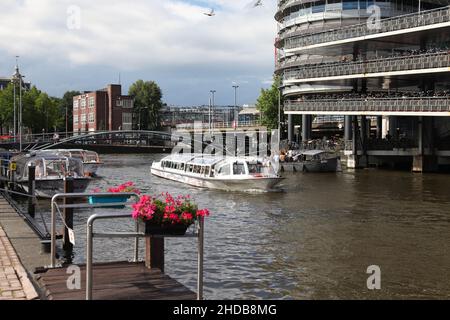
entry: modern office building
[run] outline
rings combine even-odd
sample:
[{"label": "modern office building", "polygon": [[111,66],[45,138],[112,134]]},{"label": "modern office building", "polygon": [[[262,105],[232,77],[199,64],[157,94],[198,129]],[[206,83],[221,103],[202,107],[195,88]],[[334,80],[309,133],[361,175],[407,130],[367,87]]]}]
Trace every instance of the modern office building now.
[{"label": "modern office building", "polygon": [[121,90],[121,85],[111,84],[104,89],[90,92],[86,92],[73,98],[73,131],[79,133],[100,131],[133,130],[133,98],[126,95],[122,95]]},{"label": "modern office building", "polygon": [[[292,132],[292,116],[296,114],[302,115],[302,136],[305,141],[311,137],[312,115],[336,115],[345,116],[345,139],[351,143],[350,165],[357,165],[358,161],[371,155],[376,159],[377,151],[380,159],[391,155],[411,163],[414,170],[420,171],[434,168],[439,164],[449,164],[449,155],[443,146],[450,137],[450,32],[450,1],[436,0],[385,0],[381,1],[363,0],[280,0],[275,18],[278,22],[279,29],[276,41],[277,55],[276,73],[282,76],[282,93],[284,108],[290,123],[288,132]],[[377,117],[376,135],[370,136],[368,117]]]}]

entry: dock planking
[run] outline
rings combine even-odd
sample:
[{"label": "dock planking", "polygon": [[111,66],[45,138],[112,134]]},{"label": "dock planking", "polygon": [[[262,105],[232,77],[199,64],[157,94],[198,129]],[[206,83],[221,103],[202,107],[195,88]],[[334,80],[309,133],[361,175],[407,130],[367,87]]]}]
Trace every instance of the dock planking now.
[{"label": "dock planking", "polygon": [[[196,294],[158,269],[150,269],[146,268],[144,263],[114,262],[116,263],[104,263],[94,264],[93,269],[93,300],[196,300]],[[71,274],[68,274],[66,268],[49,269],[44,272],[37,275],[37,280],[47,299],[54,300],[84,300],[86,292],[86,270],[84,265],[81,265],[81,290],[70,290],[67,285],[67,281]]]}]

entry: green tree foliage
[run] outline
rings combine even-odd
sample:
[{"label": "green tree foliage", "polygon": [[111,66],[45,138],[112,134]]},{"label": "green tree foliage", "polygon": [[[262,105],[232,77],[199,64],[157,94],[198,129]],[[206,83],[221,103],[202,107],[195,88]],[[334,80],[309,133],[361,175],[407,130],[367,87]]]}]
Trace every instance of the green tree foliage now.
[{"label": "green tree foliage", "polygon": [[77,96],[81,94],[79,91],[67,91],[59,101],[59,110],[60,116],[59,120],[57,124],[58,131],[63,132],[66,130],[66,111],[67,113],[67,120],[68,132],[72,132],[73,130],[73,97]]},{"label": "green tree foliage", "polygon": [[137,117],[137,121],[140,121],[140,128],[147,130],[154,130],[159,128],[160,124],[160,111],[162,107],[162,92],[159,86],[153,81],[147,81],[139,80],[132,84],[129,90],[129,95],[134,98],[134,111]]},{"label": "green tree foliage", "polygon": [[274,80],[272,86],[267,89],[261,89],[261,94],[257,100],[256,107],[261,113],[262,124],[268,128],[269,130],[278,128],[278,111],[279,93],[279,89],[278,89],[281,84],[281,78],[277,76],[274,76]]},{"label": "green tree foliage", "polygon": [[13,128],[13,125],[14,99],[13,86],[9,84],[4,90],[0,90],[0,133],[3,134],[8,133],[3,131],[7,127]]}]

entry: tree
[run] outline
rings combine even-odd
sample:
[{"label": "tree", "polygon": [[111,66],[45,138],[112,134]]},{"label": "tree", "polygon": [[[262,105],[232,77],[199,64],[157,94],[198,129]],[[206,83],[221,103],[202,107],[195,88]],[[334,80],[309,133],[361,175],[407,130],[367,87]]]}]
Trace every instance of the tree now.
[{"label": "tree", "polygon": [[66,129],[66,110],[67,112],[67,121],[68,129],[67,127],[68,132],[72,132],[73,130],[73,97],[77,96],[81,94],[79,91],[67,91],[59,101],[59,109],[60,117],[57,125],[58,131],[65,131]]},{"label": "tree", "polygon": [[13,89],[13,85],[9,84],[5,89],[0,91],[0,133],[4,135],[4,129],[13,127],[14,98]]},{"label": "tree", "polygon": [[281,78],[278,76],[274,76],[274,80],[272,86],[268,89],[261,89],[261,93],[257,101],[256,105],[257,109],[261,112],[261,116],[262,124],[270,130],[278,128],[278,116],[279,92],[279,88],[281,84]]},{"label": "tree", "polygon": [[160,87],[153,81],[147,81],[139,80],[132,84],[129,90],[129,95],[134,98],[134,111],[138,119],[140,129],[155,130],[160,127],[160,111],[162,107],[162,93]]}]

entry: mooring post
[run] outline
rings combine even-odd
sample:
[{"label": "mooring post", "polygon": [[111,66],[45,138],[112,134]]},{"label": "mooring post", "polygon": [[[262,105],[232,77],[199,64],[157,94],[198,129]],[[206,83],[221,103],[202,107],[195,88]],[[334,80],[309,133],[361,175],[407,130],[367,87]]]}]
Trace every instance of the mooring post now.
[{"label": "mooring post", "polygon": [[161,270],[164,274],[164,237],[154,237],[150,236],[145,238],[146,244],[145,266],[150,269],[156,268]]},{"label": "mooring post", "polygon": [[36,204],[35,197],[35,166],[29,166],[28,169],[28,196],[29,194],[28,201],[28,213],[33,219],[35,216],[35,202]]},{"label": "mooring post", "polygon": [[[69,239],[69,232],[68,228],[72,229],[73,231],[73,208],[64,208],[63,214],[64,216],[65,225],[64,229],[63,248],[64,250],[69,251],[73,250],[73,246]],[[66,177],[64,181],[64,193],[73,193],[74,191],[74,182],[73,178],[69,177]],[[73,203],[73,202],[72,198],[69,198],[65,197],[64,200],[64,205],[68,205]]]}]

